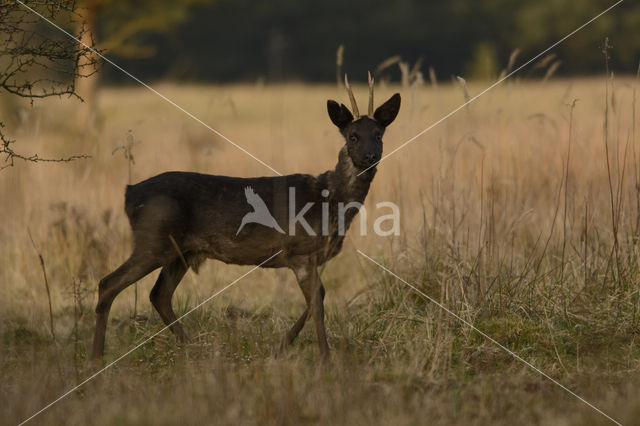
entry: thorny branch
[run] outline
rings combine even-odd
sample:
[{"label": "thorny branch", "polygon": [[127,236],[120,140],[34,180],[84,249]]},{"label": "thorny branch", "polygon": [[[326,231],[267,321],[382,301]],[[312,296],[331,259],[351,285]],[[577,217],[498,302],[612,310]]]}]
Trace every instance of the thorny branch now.
[{"label": "thorny branch", "polygon": [[[60,35],[43,25],[41,19],[15,1],[9,0],[0,0],[0,94],[4,93],[28,99],[33,103],[34,100],[53,96],[69,96],[82,100],[76,92],[75,81],[80,77],[88,77],[97,72],[100,60],[90,49],[78,44],[74,40]],[[74,0],[25,0],[25,4],[36,9],[45,16],[75,31],[77,37],[81,38],[88,33]],[[34,162],[66,162],[88,157],[83,155],[55,159],[41,158],[36,154],[30,155],[19,154],[12,145],[16,142],[4,134],[5,125],[0,121],[0,170],[14,165],[15,160]]]},{"label": "thorny branch", "polygon": [[15,143],[15,140],[10,140],[2,133],[2,129],[6,126],[0,121],[0,155],[4,158],[0,158],[0,171],[6,168],[14,166],[14,160],[20,160],[28,162],[70,162],[79,159],[91,158],[87,155],[75,155],[59,158],[41,158],[38,154],[28,155],[23,155],[13,150],[11,144]]}]

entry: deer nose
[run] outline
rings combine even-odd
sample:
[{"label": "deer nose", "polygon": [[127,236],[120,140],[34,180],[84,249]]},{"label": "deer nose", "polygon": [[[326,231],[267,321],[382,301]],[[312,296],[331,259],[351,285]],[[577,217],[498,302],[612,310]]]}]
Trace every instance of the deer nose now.
[{"label": "deer nose", "polygon": [[373,163],[377,161],[378,159],[378,155],[376,154],[367,154],[365,158],[369,163]]}]

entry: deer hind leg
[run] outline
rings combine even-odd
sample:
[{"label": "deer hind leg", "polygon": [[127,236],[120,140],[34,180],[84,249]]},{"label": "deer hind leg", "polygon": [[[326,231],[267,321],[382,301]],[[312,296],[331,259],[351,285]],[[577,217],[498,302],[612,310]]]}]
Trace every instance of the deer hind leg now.
[{"label": "deer hind leg", "polygon": [[189,338],[178,321],[172,308],[171,301],[175,290],[186,273],[187,269],[183,263],[182,259],[177,259],[168,265],[163,267],[157,280],[150,294],[150,300],[164,322],[171,330],[180,342],[188,342]]},{"label": "deer hind leg", "polygon": [[107,322],[111,306],[116,296],[127,287],[159,267],[157,263],[149,261],[147,256],[142,256],[138,255],[134,252],[129,259],[113,272],[102,279],[99,284],[99,293],[98,302],[96,308],[96,327],[95,331],[91,359],[99,358],[103,355]]}]

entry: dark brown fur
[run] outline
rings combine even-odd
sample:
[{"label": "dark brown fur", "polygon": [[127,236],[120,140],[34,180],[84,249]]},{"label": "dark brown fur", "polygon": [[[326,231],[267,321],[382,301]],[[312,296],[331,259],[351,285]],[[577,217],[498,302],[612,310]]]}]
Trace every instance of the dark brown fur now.
[{"label": "dark brown fur", "polygon": [[[123,289],[158,268],[163,268],[150,294],[151,302],[165,322],[180,341],[189,340],[171,307],[172,295],[186,272],[185,263],[195,271],[204,259],[211,258],[234,264],[258,265],[282,249],[282,251],[262,267],[287,267],[293,270],[306,300],[307,309],[283,339],[283,348],[293,342],[308,317],[314,317],[321,354],[326,357],[329,351],[325,333],[323,306],[324,290],[316,268],[340,252],[344,237],[338,233],[338,203],[363,202],[376,171],[375,166],[358,176],[360,172],[380,160],[382,152],[382,133],[395,118],[400,106],[400,95],[396,94],[376,110],[372,118],[364,116],[354,121],[353,116],[345,106],[328,100],[328,114],[345,138],[346,144],[341,150],[336,168],[316,176],[298,174],[276,177],[239,178],[184,172],[167,172],[126,188],[125,209],[133,231],[134,251],[126,262],[100,281],[96,328],[91,357],[97,358],[103,355],[107,320],[113,300]],[[236,236],[241,219],[252,210],[244,195],[245,187],[251,187],[265,202],[271,213],[286,234],[256,223],[247,223]],[[310,235],[298,224],[293,235],[289,234],[289,187],[295,188],[295,213],[299,212],[308,202],[314,205],[304,216],[317,236]],[[329,234],[322,235],[322,203],[329,203]],[[344,222],[347,229],[357,212],[357,208],[348,209]],[[327,198],[321,194],[323,190],[329,190]]]}]

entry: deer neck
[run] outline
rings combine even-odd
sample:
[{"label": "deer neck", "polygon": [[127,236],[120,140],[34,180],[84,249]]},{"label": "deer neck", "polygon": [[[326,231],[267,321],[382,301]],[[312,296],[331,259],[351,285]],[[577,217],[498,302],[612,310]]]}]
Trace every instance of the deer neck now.
[{"label": "deer neck", "polygon": [[348,153],[346,145],[340,150],[338,162],[333,173],[331,173],[329,188],[331,194],[330,198],[334,201],[348,203],[353,201],[363,203],[366,196],[369,190],[370,184],[376,172],[375,166],[360,175],[361,171],[353,163]]}]

